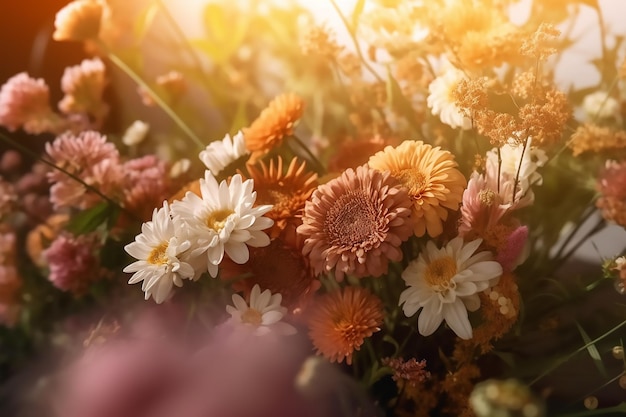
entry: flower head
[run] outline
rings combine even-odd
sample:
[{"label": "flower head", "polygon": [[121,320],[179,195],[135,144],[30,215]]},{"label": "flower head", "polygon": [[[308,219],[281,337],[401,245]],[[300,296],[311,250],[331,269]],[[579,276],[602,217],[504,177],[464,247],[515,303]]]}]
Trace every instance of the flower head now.
[{"label": "flower head", "polygon": [[324,356],[332,362],[341,362],[345,359],[347,364],[351,364],[353,352],[359,350],[365,339],[380,330],[384,316],[383,306],[381,300],[364,288],[349,286],[319,297],[311,308],[309,320],[309,335],[318,353]]},{"label": "flower head", "polygon": [[154,155],[145,155],[145,156],[131,160],[123,164],[122,168],[124,173],[124,201],[125,207],[142,218],[150,218],[154,208],[159,206],[170,195],[170,183],[167,176],[167,167],[165,162],[159,159]]},{"label": "flower head", "polygon": [[294,94],[283,94],[273,99],[254,122],[248,128],[244,129],[246,147],[252,154],[253,161],[280,145],[284,137],[292,134],[296,123],[302,115],[304,107],[304,103],[302,99]]},{"label": "flower head", "polygon": [[300,162],[297,158],[293,158],[288,167],[286,172],[283,172],[283,161],[280,156],[275,160],[271,160],[268,167],[262,160],[257,167],[249,164],[247,168],[255,184],[259,204],[269,204],[273,207],[266,215],[274,221],[274,225],[269,233],[271,237],[277,237],[280,233],[290,223],[297,225],[301,224],[300,216],[308,199],[317,185],[317,174],[306,169],[305,161]]},{"label": "flower head", "polygon": [[406,141],[395,148],[389,146],[372,156],[368,162],[369,166],[380,171],[389,171],[408,191],[409,197],[413,201],[414,233],[418,236],[423,236],[426,232],[433,238],[443,233],[443,221],[448,218],[448,210],[458,210],[466,183],[466,179],[458,169],[453,155],[449,152],[419,141]]},{"label": "flower head", "polygon": [[361,165],[356,170],[348,169],[339,177],[317,188],[314,192],[310,201],[306,202],[302,225],[297,228],[298,234],[305,238],[303,253],[308,256],[316,274],[331,271],[334,267],[336,280],[341,281],[345,274],[353,274],[359,277],[383,275],[387,270],[389,261],[399,261],[403,257],[399,245],[410,237],[413,226],[410,219],[410,201],[405,191],[397,186],[397,182],[387,173],[383,173]]},{"label": "flower head", "polygon": [[233,138],[228,134],[220,141],[215,141],[209,144],[199,155],[200,159],[214,176],[218,176],[223,169],[240,158],[248,154],[245,144],[243,133],[240,130]]},{"label": "flower head", "polygon": [[182,279],[194,278],[195,272],[193,267],[183,259],[183,253],[190,248],[191,242],[176,235],[177,226],[172,219],[168,203],[164,202],[163,207],[159,209],[154,209],[152,220],[142,224],[142,233],[136,236],[135,241],[125,246],[125,251],[138,260],[124,268],[124,272],[134,272],[128,283],[134,284],[142,281],[142,289],[145,293],[146,300],[152,296],[157,303],[162,303],[169,295],[174,285],[182,287]]},{"label": "flower head", "polygon": [[412,316],[422,308],[418,321],[418,332],[425,336],[432,334],[444,320],[455,333],[463,339],[471,339],[473,333],[468,317],[467,311],[476,311],[480,306],[480,299],[478,293],[496,284],[503,271],[501,265],[493,259],[493,255],[486,251],[475,253],[483,240],[478,239],[465,244],[459,236],[438,249],[430,240],[417,259],[411,262],[401,276],[409,288],[401,293],[399,302],[407,318]]},{"label": "flower head", "polygon": [[501,198],[497,191],[488,188],[487,182],[482,174],[474,172],[471,176],[466,190],[463,193],[463,200],[461,208],[461,219],[458,229],[459,235],[463,237],[472,232],[478,235],[480,235],[497,224],[507,212],[511,205],[501,204]]},{"label": "flower head", "polygon": [[101,2],[97,0],[75,0],[68,4],[57,13],[55,19],[55,31],[53,34],[53,39],[59,41],[82,41],[97,38],[100,30],[101,21],[103,10],[103,6]]},{"label": "flower head", "polygon": [[511,210],[527,206],[533,203],[534,197],[532,186],[542,184],[542,175],[536,170],[545,164],[547,156],[543,150],[536,148],[532,148],[532,140],[528,139],[526,146],[510,142],[503,145],[498,153],[497,148],[486,153],[486,170],[485,177],[489,189],[498,191],[500,198],[501,204],[511,205]]},{"label": "flower head", "polygon": [[[115,146],[107,141],[105,137],[94,131],[86,131],[77,136],[67,133],[56,138],[54,142],[46,144],[46,151],[55,164],[76,175],[89,184],[95,186],[106,195],[112,196],[119,192],[123,181],[123,169],[119,159],[119,154]],[[92,193],[87,193],[85,187],[58,170],[54,170],[48,173],[49,181],[55,183],[51,188],[51,201],[56,207],[67,206],[76,206],[82,208],[90,207],[100,201],[100,197]]]},{"label": "flower head", "polygon": [[128,146],[134,146],[144,141],[148,133],[150,127],[149,124],[139,120],[136,120],[126,129],[123,135],[122,139],[122,143]]},{"label": "flower head", "polygon": [[603,217],[608,220],[626,227],[626,161],[619,162],[610,160],[606,162],[605,167],[601,174],[597,184],[597,188],[602,196],[596,201],[596,205],[602,212]]},{"label": "flower head", "polygon": [[239,294],[233,294],[232,297],[234,307],[229,305],[225,308],[231,316],[230,322],[252,328],[255,335],[262,335],[274,332],[287,335],[296,333],[296,329],[292,326],[282,321],[287,312],[286,308],[281,306],[282,297],[280,293],[272,294],[269,289],[261,292],[259,285],[255,285],[251,290],[249,304]]},{"label": "flower head", "polygon": [[199,180],[201,196],[188,192],[183,199],[172,204],[172,212],[184,226],[193,247],[190,256],[206,267],[211,276],[217,276],[218,267],[226,253],[234,263],[243,264],[249,260],[248,246],[257,247],[267,246],[271,240],[263,230],[272,226],[273,220],[262,216],[272,208],[268,205],[254,206],[257,193],[253,191],[254,183],[251,179],[242,182],[241,174],[234,175],[229,183],[225,180],[218,184],[213,175],[207,169],[204,179]]},{"label": "flower head", "polygon": [[67,234],[60,234],[52,243],[48,249],[44,252],[44,257],[48,264],[50,271],[48,278],[52,283],[56,287],[63,291],[69,291],[76,294],[81,294],[85,292],[93,281],[101,277],[99,262],[96,252],[99,247],[99,243],[95,235],[86,235],[74,236]]},{"label": "flower head", "polygon": [[220,274],[221,279],[235,279],[245,274],[251,277],[234,281],[232,285],[233,289],[244,292],[247,296],[256,284],[269,290],[273,293],[280,293],[283,298],[283,304],[290,309],[300,308],[320,286],[320,282],[314,277],[307,260],[302,254],[301,246],[289,244],[281,239],[274,239],[268,246],[250,249],[250,259],[245,264],[241,265],[230,262],[223,262]]},{"label": "flower head", "polygon": [[105,67],[102,61],[98,57],[90,60],[83,60],[80,65],[66,68],[61,81],[61,86],[65,95],[59,103],[59,108],[64,114],[81,113],[86,113],[92,115],[100,123],[108,112],[108,108],[107,104],[103,102],[103,95],[106,84],[105,71]]},{"label": "flower head", "polygon": [[44,80],[31,78],[24,72],[11,77],[0,89],[0,125],[12,131],[22,127],[27,133],[37,134],[48,131],[56,131],[62,124],[60,119],[52,110],[49,103],[49,89]]},{"label": "flower head", "polygon": [[460,70],[450,66],[445,72],[430,83],[429,88],[429,95],[426,102],[431,109],[433,115],[439,115],[442,122],[454,128],[461,128],[465,130],[471,129],[472,125],[471,120],[463,114],[461,110],[457,105],[454,98],[454,92],[459,83],[466,78],[465,74]]},{"label": "flower head", "polygon": [[583,109],[586,115],[590,119],[606,119],[618,116],[620,111],[620,103],[606,92],[602,91],[598,91],[586,96],[583,101]]}]

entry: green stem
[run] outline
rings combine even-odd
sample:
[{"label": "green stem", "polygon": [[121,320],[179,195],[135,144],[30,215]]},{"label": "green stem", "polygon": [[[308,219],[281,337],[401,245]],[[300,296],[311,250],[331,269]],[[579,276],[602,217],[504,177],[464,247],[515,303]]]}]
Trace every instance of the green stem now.
[{"label": "green stem", "polygon": [[581,352],[586,350],[588,347],[593,345],[625,326],[626,326],[626,320],[625,320],[607,332],[586,344],[581,347],[570,354],[564,357],[562,357],[554,361],[552,365],[542,373],[530,382],[529,385],[533,385],[537,382],[574,357]]},{"label": "green stem", "polygon": [[[202,83],[203,83],[208,90],[213,93],[213,98],[217,99],[217,94],[211,81],[205,72],[204,67],[197,53],[180,27],[162,0],[157,0],[157,4],[163,13],[166,19],[176,34],[180,39],[180,41],[195,65],[198,69]],[[216,101],[221,102],[221,99]]]},{"label": "green stem", "polygon": [[335,1],[336,0],[329,0],[335,10],[341,19],[349,34],[354,44],[356,52],[361,61],[364,66],[379,82],[384,83],[384,80],[380,76],[369,64],[365,58],[362,52],[355,33],[351,25],[343,14]]},{"label": "green stem", "polygon": [[199,138],[190,128],[176,113],[137,73],[103,43],[99,41],[99,46],[106,52],[110,60],[132,79],[134,81],[145,91],[146,91],[155,102],[172,120],[200,149],[204,149],[205,146]]},{"label": "green stem", "polygon": [[66,175],[80,184],[88,190],[96,194],[110,204],[116,207],[137,221],[141,221],[135,214],[129,211],[116,201],[104,194],[99,190],[86,182],[74,174],[37,154],[28,148],[24,146],[10,137],[0,133],[0,139],[9,145],[17,149],[24,154],[49,166],[54,169],[59,171]]},{"label": "green stem", "polygon": [[315,165],[320,174],[324,174],[326,171],[323,165],[311,151],[296,135],[292,135],[292,139],[307,155],[310,160],[311,163]]},{"label": "green stem", "polygon": [[622,403],[616,406],[612,407],[598,409],[592,410],[588,410],[572,413],[566,414],[562,414],[556,417],[583,417],[597,415],[607,415],[614,412],[617,413],[626,413],[626,402],[622,402]]}]

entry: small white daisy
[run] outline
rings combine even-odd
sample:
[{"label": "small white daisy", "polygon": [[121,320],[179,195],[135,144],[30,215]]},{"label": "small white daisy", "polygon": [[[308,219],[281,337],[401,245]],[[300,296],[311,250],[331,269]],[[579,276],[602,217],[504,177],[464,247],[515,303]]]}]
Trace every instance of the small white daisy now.
[{"label": "small white daisy", "polygon": [[127,146],[133,146],[137,145],[143,141],[147,136],[149,129],[149,124],[139,120],[135,120],[126,130],[122,138],[122,142]]},{"label": "small white daisy", "polygon": [[184,227],[186,236],[192,243],[190,256],[194,265],[198,258],[204,257],[201,263],[213,278],[217,276],[218,266],[226,253],[231,260],[239,264],[247,263],[249,257],[248,246],[261,247],[269,245],[270,239],[263,230],[273,226],[273,220],[261,216],[271,210],[271,205],[254,206],[257,194],[253,190],[253,180],[249,179],[243,182],[239,174],[232,177],[230,184],[225,180],[218,184],[214,176],[207,169],[204,179],[200,180],[201,197],[189,191],[181,201],[175,201],[172,206],[172,212]]},{"label": "small white daisy", "polygon": [[438,115],[442,123],[446,124],[454,128],[461,128],[465,130],[471,129],[472,125],[470,119],[464,115],[455,102],[453,95],[454,90],[462,80],[466,78],[465,74],[460,70],[450,66],[445,72],[430,83],[429,88],[429,95],[427,98],[427,105],[431,110],[433,115]]},{"label": "small white daisy", "polygon": [[582,107],[588,119],[594,120],[595,119],[606,119],[619,116],[620,108],[620,103],[614,98],[604,91],[598,91],[586,96],[583,101]]},{"label": "small white daisy", "polygon": [[273,333],[287,335],[296,334],[296,329],[291,325],[281,321],[287,312],[286,308],[281,306],[282,298],[281,294],[271,294],[270,290],[261,291],[257,283],[251,290],[249,305],[239,294],[233,294],[232,299],[234,307],[230,305],[226,306],[227,312],[231,315],[230,322],[250,328],[255,335],[264,335],[269,333]]},{"label": "small white daisy", "polygon": [[422,309],[418,319],[418,329],[420,334],[427,336],[433,333],[444,319],[453,331],[462,339],[472,339],[473,333],[467,311],[476,311],[480,306],[479,293],[496,284],[502,273],[502,266],[493,259],[491,252],[485,251],[473,254],[481,243],[482,238],[464,244],[462,237],[457,237],[439,250],[430,240],[417,259],[411,262],[401,276],[409,287],[401,293],[399,303],[407,317],[413,316],[418,310]]},{"label": "small white daisy", "polygon": [[162,208],[154,210],[152,221],[147,222],[142,225],[142,233],[136,236],[135,241],[125,246],[125,251],[138,260],[124,268],[123,272],[134,272],[128,283],[133,284],[143,281],[142,286],[146,300],[152,296],[157,303],[162,303],[171,292],[173,285],[182,287],[182,279],[188,279],[194,277],[194,270],[192,266],[181,259],[181,254],[190,248],[191,244],[188,240],[183,239],[176,235],[176,227],[170,213],[167,200]]},{"label": "small white daisy", "polygon": [[243,133],[240,130],[233,138],[228,134],[220,141],[215,141],[209,144],[199,155],[200,160],[201,160],[215,177],[227,166],[241,157],[248,154],[246,147]]}]

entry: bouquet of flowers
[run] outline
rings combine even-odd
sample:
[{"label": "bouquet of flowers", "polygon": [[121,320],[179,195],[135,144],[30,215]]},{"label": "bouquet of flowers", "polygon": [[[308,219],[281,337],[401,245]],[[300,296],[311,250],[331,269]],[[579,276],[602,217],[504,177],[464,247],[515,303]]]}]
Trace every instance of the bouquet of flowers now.
[{"label": "bouquet of flowers", "polygon": [[[73,0],[56,14],[53,40],[82,42],[90,58],[66,69],[61,80],[62,97],[54,109],[47,81],[20,72],[0,88],[0,138],[5,147],[0,159],[0,404],[10,415],[66,417],[251,416],[576,416],[626,414],[625,304],[626,282],[626,53],[625,38],[610,31],[597,0],[558,1],[472,0],[357,0],[351,8],[328,0],[339,26],[324,25],[297,2],[214,0],[192,5],[201,35],[186,27],[181,3],[158,1]],[[580,40],[575,24],[585,14],[598,17],[600,58],[589,60],[599,77],[588,86],[569,85],[559,77],[561,65]],[[612,254],[594,253],[596,262],[582,263],[577,249],[614,231]],[[14,139],[18,129],[32,136],[30,144]]]}]

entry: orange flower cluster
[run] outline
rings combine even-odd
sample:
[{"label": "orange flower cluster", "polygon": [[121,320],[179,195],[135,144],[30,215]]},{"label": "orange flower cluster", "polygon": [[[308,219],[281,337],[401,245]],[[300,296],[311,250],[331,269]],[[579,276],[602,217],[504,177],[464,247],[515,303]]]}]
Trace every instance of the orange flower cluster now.
[{"label": "orange flower cluster", "polygon": [[317,351],[333,362],[341,362],[345,359],[347,364],[351,364],[353,352],[359,350],[365,339],[380,330],[383,320],[383,306],[381,300],[367,290],[360,287],[348,286],[320,296],[312,307],[308,321],[309,327],[309,334]]},{"label": "orange flower cluster", "polygon": [[505,8],[489,0],[469,1],[456,0],[443,2],[436,6],[428,4],[431,24],[431,34],[438,42],[442,50],[448,52],[448,58],[457,67],[472,71],[492,67],[497,67],[504,63],[514,63],[519,61],[519,49],[526,34],[525,30],[511,23],[505,12]]},{"label": "orange flower cluster", "polygon": [[488,137],[493,145],[500,147],[512,139],[521,145],[531,136],[534,145],[548,146],[561,140],[567,122],[571,116],[571,109],[566,94],[558,90],[554,86],[543,85],[535,80],[536,74],[525,72],[516,77],[510,92],[531,101],[519,107],[517,111],[517,116],[508,112],[497,111],[489,108],[489,99],[487,93],[488,79],[482,78],[461,81],[453,93],[454,99],[457,104],[467,116],[472,118],[479,133]]},{"label": "orange flower cluster", "polygon": [[585,153],[596,153],[622,151],[626,150],[626,131],[620,130],[614,130],[608,127],[599,126],[592,123],[585,123],[578,127],[567,144],[571,149],[574,156],[578,156]]},{"label": "orange flower cluster", "polygon": [[329,30],[327,28],[320,26],[314,26],[308,30],[301,41],[301,45],[302,53],[307,56],[320,57],[332,61],[337,59],[343,48],[337,44]]},{"label": "orange flower cluster", "polygon": [[531,37],[530,39],[525,39],[522,43],[520,51],[523,55],[534,58],[538,60],[544,60],[557,52],[555,45],[557,39],[560,35],[560,31],[555,28],[550,24],[545,23],[541,23],[539,27]]},{"label": "orange flower cluster", "polygon": [[246,147],[251,153],[250,163],[254,163],[261,157],[280,145],[285,137],[292,135],[296,124],[303,114],[304,106],[303,100],[295,94],[284,94],[273,99],[254,122],[247,128],[243,129],[246,143]]},{"label": "orange flower cluster", "polygon": [[280,156],[271,160],[268,167],[262,160],[257,166],[248,165],[247,169],[254,182],[257,195],[257,204],[268,204],[273,206],[271,211],[265,215],[275,221],[274,225],[268,232],[271,238],[276,238],[287,226],[292,231],[302,223],[300,217],[306,202],[317,185],[317,174],[307,170],[306,163],[295,158],[291,160],[286,172],[283,172],[283,161]]}]

